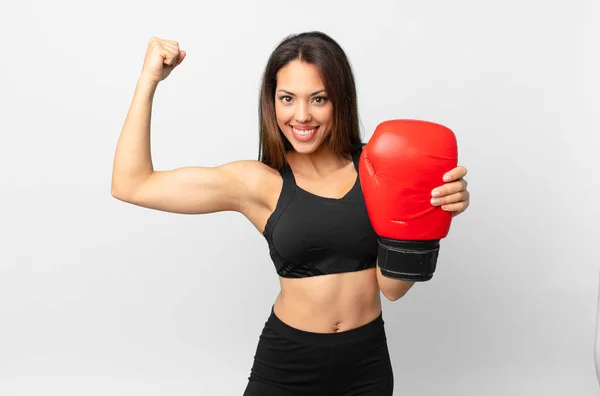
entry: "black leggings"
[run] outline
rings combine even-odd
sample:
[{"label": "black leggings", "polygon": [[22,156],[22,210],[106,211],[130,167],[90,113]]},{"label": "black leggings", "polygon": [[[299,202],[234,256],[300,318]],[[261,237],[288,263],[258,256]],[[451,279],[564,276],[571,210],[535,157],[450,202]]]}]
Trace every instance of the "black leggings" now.
[{"label": "black leggings", "polygon": [[243,396],[295,396],[299,395],[356,396],[391,396],[393,391],[393,375],[382,314],[371,322],[360,327],[339,333],[313,333],[300,330],[283,323],[272,311],[260,336],[249,380]]}]

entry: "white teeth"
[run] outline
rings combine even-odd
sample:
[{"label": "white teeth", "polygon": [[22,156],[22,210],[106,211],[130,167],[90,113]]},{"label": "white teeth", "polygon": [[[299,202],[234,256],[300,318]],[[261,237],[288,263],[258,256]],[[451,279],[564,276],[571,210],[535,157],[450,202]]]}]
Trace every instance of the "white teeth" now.
[{"label": "white teeth", "polygon": [[295,132],[300,135],[304,135],[305,136],[310,134],[314,132],[318,128],[314,128],[309,130],[299,130],[293,127],[292,127]]}]

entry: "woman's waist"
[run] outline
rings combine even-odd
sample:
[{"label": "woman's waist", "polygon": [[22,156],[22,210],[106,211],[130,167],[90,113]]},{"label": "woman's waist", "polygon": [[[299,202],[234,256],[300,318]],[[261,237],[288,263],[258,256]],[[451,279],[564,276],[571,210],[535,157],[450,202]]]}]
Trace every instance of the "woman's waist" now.
[{"label": "woman's waist", "polygon": [[332,333],[341,332],[356,328],[368,323],[377,318],[381,312],[381,302],[375,274],[370,274],[371,270],[365,270],[361,273],[328,275],[293,280],[281,279],[281,290],[274,304],[273,311],[281,321],[295,328],[306,331],[321,333]]}]

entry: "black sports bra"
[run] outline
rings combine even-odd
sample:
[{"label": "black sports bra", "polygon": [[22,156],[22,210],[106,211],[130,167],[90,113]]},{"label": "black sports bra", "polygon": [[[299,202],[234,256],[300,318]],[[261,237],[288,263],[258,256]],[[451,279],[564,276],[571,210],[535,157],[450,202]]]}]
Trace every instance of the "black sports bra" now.
[{"label": "black sports bra", "polygon": [[[287,278],[299,278],[329,274],[357,271],[375,267],[378,249],[377,238],[369,220],[358,175],[354,186],[345,196],[339,199],[317,196],[297,186],[291,168],[287,166],[279,171],[283,179],[283,186],[275,209],[268,219],[263,234],[268,243],[270,254],[279,276]],[[362,147],[352,153],[353,161],[358,174],[358,163]]]}]

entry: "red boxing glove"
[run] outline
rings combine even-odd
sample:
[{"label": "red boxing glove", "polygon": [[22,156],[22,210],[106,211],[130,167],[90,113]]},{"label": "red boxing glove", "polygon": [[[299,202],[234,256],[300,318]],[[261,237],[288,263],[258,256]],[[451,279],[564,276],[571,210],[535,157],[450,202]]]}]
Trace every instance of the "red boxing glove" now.
[{"label": "red boxing glove", "polygon": [[435,271],[439,249],[439,241],[447,235],[453,214],[431,204],[431,191],[442,183],[444,174],[457,166],[457,144],[455,134],[444,126],[426,121],[408,120],[391,120],[379,124],[369,142],[364,148],[360,157],[359,168],[360,180],[368,214],[374,230],[379,236],[378,264],[383,275],[390,278],[413,281],[429,281]]}]

